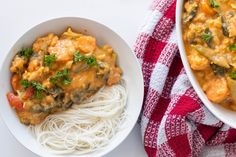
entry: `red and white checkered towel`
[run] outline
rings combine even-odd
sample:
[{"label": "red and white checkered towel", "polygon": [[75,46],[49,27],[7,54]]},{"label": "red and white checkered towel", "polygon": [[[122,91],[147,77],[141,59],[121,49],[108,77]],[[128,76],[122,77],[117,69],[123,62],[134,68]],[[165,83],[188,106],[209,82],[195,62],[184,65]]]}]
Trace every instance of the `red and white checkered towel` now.
[{"label": "red and white checkered towel", "polygon": [[135,45],[135,52],[141,64],[144,77],[145,95],[142,115],[141,116],[141,130],[145,149],[149,157],[159,156],[164,157],[209,156],[213,157],[232,156],[236,156],[236,130],[231,128],[220,121],[210,113],[197,96],[191,85],[185,72],[180,58],[176,41],[175,16],[176,0],[155,0],[152,6],[151,5],[150,15],[146,23],[142,28]]}]

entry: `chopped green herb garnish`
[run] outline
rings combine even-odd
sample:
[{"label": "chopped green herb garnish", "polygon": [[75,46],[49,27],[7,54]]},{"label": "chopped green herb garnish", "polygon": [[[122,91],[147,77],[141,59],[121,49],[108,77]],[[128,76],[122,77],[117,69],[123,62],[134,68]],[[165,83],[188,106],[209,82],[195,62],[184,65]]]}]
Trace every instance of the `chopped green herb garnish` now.
[{"label": "chopped green herb garnish", "polygon": [[40,91],[46,91],[46,90],[41,84],[36,81],[33,81],[31,82],[33,89]]},{"label": "chopped green herb garnish", "polygon": [[79,52],[81,51],[77,51],[74,55],[74,62],[76,63],[80,61],[83,61],[85,58],[86,57]]},{"label": "chopped green herb garnish", "polygon": [[201,36],[204,41],[209,45],[211,41],[213,38],[212,32],[208,29],[206,29],[202,35],[203,36]]},{"label": "chopped green herb garnish", "polygon": [[230,78],[235,80],[236,78],[236,71],[229,73],[229,76]]},{"label": "chopped green herb garnish", "polygon": [[34,94],[37,99],[42,99],[43,95],[42,92],[47,90],[39,83],[35,81],[33,81],[31,82],[32,88],[33,88],[35,93]]},{"label": "chopped green herb garnish", "polygon": [[236,51],[236,44],[232,44],[234,45],[230,45],[229,48],[230,51]]},{"label": "chopped green herb garnish", "polygon": [[64,84],[67,85],[71,83],[71,79],[67,78],[66,77],[63,81]]},{"label": "chopped green herb garnish", "polygon": [[86,63],[91,66],[98,64],[97,63],[96,58],[94,57],[90,57],[86,59]]},{"label": "chopped green herb garnish", "polygon": [[58,81],[58,77],[57,79],[54,75],[54,77],[51,77],[50,80],[51,83],[56,84]]},{"label": "chopped green herb garnish", "polygon": [[22,48],[19,52],[20,55],[22,56],[27,60],[30,58],[33,53],[33,52],[32,48]]},{"label": "chopped green herb garnish", "polygon": [[30,87],[31,85],[31,83],[27,80],[21,80],[21,82],[20,82],[23,87],[26,88]]},{"label": "chopped green herb garnish", "polygon": [[34,93],[35,98],[40,99],[44,98],[43,97],[42,91],[36,90]]},{"label": "chopped green herb garnish", "polygon": [[87,57],[84,55],[82,55],[78,50],[74,55],[74,63],[76,63],[80,61],[85,61],[88,65],[93,66],[97,64],[97,61],[95,57]]},{"label": "chopped green herb garnish", "polygon": [[36,81],[29,82],[28,80],[21,80],[21,85],[25,88],[27,88],[32,87],[34,91],[34,95],[37,99],[41,99],[43,96],[42,92],[44,92],[42,91],[46,92],[46,90],[41,84]]},{"label": "chopped green herb garnish", "polygon": [[63,69],[65,70],[62,70],[58,72],[57,72],[56,76],[57,78],[64,77],[68,76],[69,72],[69,70],[67,69]]},{"label": "chopped green herb garnish", "polygon": [[70,80],[68,76],[69,74],[69,70],[67,69],[63,69],[65,70],[62,70],[56,73],[56,75],[50,78],[50,82],[54,84],[58,83],[63,82],[64,85],[67,85],[71,83],[71,78]]},{"label": "chopped green herb garnish", "polygon": [[215,0],[209,0],[209,2],[211,6],[211,7],[216,8],[220,7],[219,6],[219,3]]},{"label": "chopped green herb garnish", "polygon": [[49,67],[53,64],[52,63],[56,61],[56,57],[54,53],[53,55],[45,55],[44,58],[44,64]]}]

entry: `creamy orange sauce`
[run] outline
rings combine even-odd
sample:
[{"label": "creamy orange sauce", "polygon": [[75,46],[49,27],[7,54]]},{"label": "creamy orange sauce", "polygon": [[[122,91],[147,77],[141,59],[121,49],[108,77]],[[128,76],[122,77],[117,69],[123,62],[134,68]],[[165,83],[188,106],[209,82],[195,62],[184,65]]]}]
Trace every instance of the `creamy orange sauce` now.
[{"label": "creamy orange sauce", "polygon": [[212,102],[220,104],[225,107],[236,111],[236,39],[236,0],[187,0],[184,4],[184,8],[182,18],[182,22],[183,38],[188,59],[190,65],[200,85],[207,96]]},{"label": "creamy orange sauce", "polygon": [[[27,60],[21,51],[13,58],[10,70],[12,73],[11,83],[13,90],[13,92],[6,93],[11,106],[15,109],[18,116],[21,122],[27,125],[31,124],[33,125],[41,122],[50,114],[57,112],[66,110],[74,104],[78,104],[94,94],[102,87],[106,85],[112,86],[111,85],[119,83],[122,71],[117,64],[117,58],[116,54],[110,46],[106,45],[99,47],[96,43],[96,39],[93,37],[74,32],[70,28],[60,36],[53,34],[49,34],[43,37],[39,37],[32,45],[32,53]],[[52,59],[54,57],[53,61],[45,60],[48,56]],[[76,56],[80,59],[76,61]]]}]

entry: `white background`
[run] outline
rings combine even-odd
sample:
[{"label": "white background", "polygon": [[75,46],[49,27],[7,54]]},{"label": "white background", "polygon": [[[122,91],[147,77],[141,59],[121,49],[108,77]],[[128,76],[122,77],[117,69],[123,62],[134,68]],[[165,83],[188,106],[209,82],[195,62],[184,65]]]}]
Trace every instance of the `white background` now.
[{"label": "white background", "polygon": [[[133,48],[134,43],[140,27],[144,22],[147,12],[152,0],[36,0],[0,0],[0,64],[4,57],[14,43],[22,34],[35,25],[41,22],[55,17],[70,16],[75,16],[84,17],[95,20],[106,25],[111,28],[127,41],[129,45]],[[117,148],[105,157],[145,157],[146,155],[142,143],[140,129],[138,125],[137,125],[125,141]],[[9,132],[2,120],[0,118],[0,156],[5,157],[38,157],[32,153],[17,142]],[[0,104],[1,106],[6,104]]]}]

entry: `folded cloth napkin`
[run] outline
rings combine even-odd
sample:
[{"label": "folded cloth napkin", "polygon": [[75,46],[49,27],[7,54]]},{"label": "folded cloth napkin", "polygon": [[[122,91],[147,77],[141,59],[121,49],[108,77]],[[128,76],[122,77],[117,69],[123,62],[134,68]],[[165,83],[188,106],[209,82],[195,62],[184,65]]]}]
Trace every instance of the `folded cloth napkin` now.
[{"label": "folded cloth napkin", "polygon": [[229,156],[236,156],[236,130],[231,128],[219,120],[213,115],[209,111],[200,100],[189,82],[181,61],[176,41],[175,16],[176,0],[155,0],[152,5],[150,11],[150,15],[145,25],[143,26],[136,42],[134,50],[141,64],[144,77],[145,94],[144,99],[143,109],[141,117],[141,129],[144,147],[149,157],[153,157],[158,156],[164,157],[207,156],[212,156],[216,157]]}]

